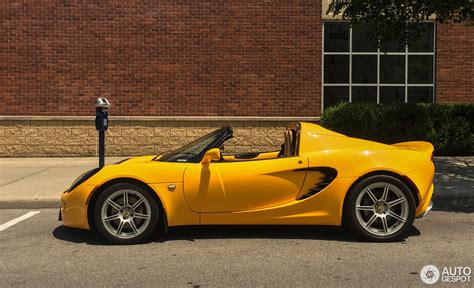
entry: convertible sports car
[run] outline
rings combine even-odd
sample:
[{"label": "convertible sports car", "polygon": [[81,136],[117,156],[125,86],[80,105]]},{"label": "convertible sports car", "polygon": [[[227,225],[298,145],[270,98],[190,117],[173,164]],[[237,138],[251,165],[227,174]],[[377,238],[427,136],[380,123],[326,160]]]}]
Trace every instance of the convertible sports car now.
[{"label": "convertible sports car", "polygon": [[434,166],[432,160],[433,146],[426,142],[406,142],[389,145],[348,137],[311,123],[292,123],[284,132],[284,142],[280,151],[226,155],[221,153],[224,143],[232,137],[232,128],[224,127],[206,135],[176,150],[159,155],[136,157],[111,165],[91,170],[81,175],[61,197],[60,217],[66,226],[95,230],[113,243],[130,244],[143,241],[157,229],[166,232],[168,227],[182,225],[259,224],[314,225],[345,225],[364,238],[373,241],[392,241],[404,237],[416,217],[422,217],[430,211],[432,204]]}]

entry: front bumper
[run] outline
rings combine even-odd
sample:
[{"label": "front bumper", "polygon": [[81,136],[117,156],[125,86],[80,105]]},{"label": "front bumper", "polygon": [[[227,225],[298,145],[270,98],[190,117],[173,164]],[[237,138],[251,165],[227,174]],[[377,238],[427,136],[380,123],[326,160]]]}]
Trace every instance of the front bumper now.
[{"label": "front bumper", "polygon": [[87,185],[85,184],[81,184],[72,191],[70,192],[63,192],[61,195],[61,200],[59,216],[65,226],[86,229],[90,229],[88,222],[87,212],[88,210],[88,203],[89,197],[92,193],[94,189],[94,186]]}]

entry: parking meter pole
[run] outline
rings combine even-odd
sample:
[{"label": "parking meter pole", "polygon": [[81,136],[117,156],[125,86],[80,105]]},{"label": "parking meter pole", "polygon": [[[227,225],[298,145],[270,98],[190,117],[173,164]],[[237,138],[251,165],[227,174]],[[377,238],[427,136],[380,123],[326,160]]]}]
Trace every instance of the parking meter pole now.
[{"label": "parking meter pole", "polygon": [[103,98],[98,98],[95,103],[96,110],[96,114],[95,123],[96,129],[99,133],[99,168],[104,167],[105,163],[105,132],[108,128],[108,109],[111,105],[107,99]]},{"label": "parking meter pole", "polygon": [[105,164],[105,132],[103,131],[99,131],[99,168],[102,168]]}]

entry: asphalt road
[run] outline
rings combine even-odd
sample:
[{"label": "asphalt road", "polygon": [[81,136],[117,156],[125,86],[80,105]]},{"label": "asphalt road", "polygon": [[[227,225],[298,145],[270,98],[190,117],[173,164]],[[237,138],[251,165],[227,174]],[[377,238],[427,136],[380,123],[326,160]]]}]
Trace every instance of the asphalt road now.
[{"label": "asphalt road", "polygon": [[[421,280],[419,274],[422,267],[428,264],[438,266],[469,266],[474,269],[474,213],[434,211],[426,218],[417,220],[410,236],[402,242],[392,243],[368,243],[360,241],[341,229],[332,227],[298,226],[251,226],[191,227],[173,228],[165,239],[155,236],[149,243],[132,246],[116,246],[107,244],[91,232],[63,227],[57,220],[57,209],[42,209],[40,213],[0,232],[0,287],[25,286],[60,287],[93,286],[225,287],[229,286],[264,287],[328,287],[337,286],[400,287],[427,286]],[[32,210],[4,209],[0,211],[0,225]],[[471,286],[464,284],[437,284],[436,286],[456,287]]]}]

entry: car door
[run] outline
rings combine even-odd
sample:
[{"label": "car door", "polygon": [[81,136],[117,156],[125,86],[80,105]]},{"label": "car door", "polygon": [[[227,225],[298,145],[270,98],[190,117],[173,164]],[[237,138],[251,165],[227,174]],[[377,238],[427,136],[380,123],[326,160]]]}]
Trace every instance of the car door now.
[{"label": "car door", "polygon": [[295,156],[292,157],[250,161],[228,162],[212,162],[206,166],[200,163],[191,164],[186,168],[183,181],[185,198],[188,206],[196,212],[226,212],[252,210],[280,205],[295,200],[304,182],[308,160],[304,157]]}]

